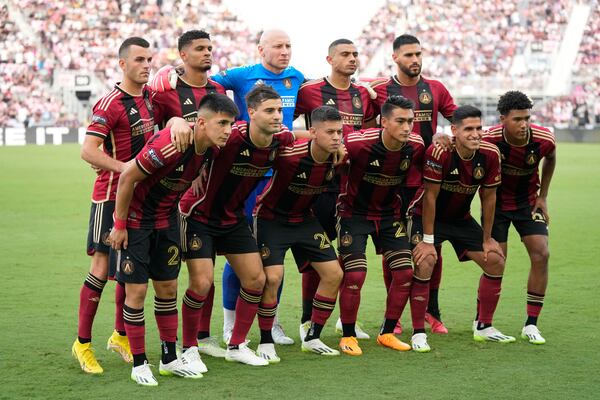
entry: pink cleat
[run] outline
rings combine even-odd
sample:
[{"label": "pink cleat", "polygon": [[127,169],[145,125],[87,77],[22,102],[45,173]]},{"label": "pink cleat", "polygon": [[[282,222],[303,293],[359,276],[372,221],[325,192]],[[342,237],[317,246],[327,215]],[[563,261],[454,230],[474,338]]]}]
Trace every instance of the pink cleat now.
[{"label": "pink cleat", "polygon": [[445,326],[442,321],[439,320],[430,314],[426,312],[425,318],[426,322],[431,326],[431,332],[435,334],[448,334],[448,330]]}]

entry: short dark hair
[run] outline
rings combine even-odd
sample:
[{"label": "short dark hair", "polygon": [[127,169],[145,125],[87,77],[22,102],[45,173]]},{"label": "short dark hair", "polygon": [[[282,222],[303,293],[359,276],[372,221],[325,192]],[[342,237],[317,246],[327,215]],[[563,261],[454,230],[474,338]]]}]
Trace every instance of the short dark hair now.
[{"label": "short dark hair", "polygon": [[267,100],[276,99],[280,99],[281,97],[273,87],[269,85],[263,84],[258,84],[246,95],[245,99],[247,107],[255,109],[263,102]]},{"label": "short dark hair", "polygon": [[331,121],[341,121],[342,119],[341,115],[337,109],[333,107],[329,106],[322,106],[313,110],[311,114],[310,119],[311,123]]},{"label": "short dark hair", "polygon": [[201,100],[198,107],[198,115],[202,111],[207,110],[216,113],[222,113],[230,115],[234,117],[239,116],[239,111],[237,107],[233,101],[227,96],[223,94],[216,93],[212,93],[204,96]]},{"label": "short dark hair", "polygon": [[459,125],[464,119],[471,118],[482,118],[482,112],[477,107],[470,105],[465,105],[459,107],[454,111],[452,121],[453,125]]},{"label": "short dark hair", "polygon": [[328,54],[332,55],[331,54],[335,47],[339,46],[337,45],[345,44],[352,45],[354,44],[351,40],[343,38],[335,40],[329,45],[328,50]]},{"label": "short dark hair", "polygon": [[178,50],[181,51],[184,47],[188,45],[193,41],[199,39],[205,39],[210,40],[210,35],[203,30],[191,30],[185,32],[179,37],[178,42]]},{"label": "short dark hair", "polygon": [[387,118],[390,116],[394,109],[398,108],[414,110],[414,105],[413,101],[403,96],[399,95],[393,95],[388,97],[382,106],[381,111],[381,117]]},{"label": "short dark hair", "polygon": [[505,116],[509,114],[511,110],[518,110],[533,109],[533,104],[527,95],[522,92],[518,91],[509,91],[500,96],[498,103],[497,109],[501,115]]},{"label": "short dark hair", "polygon": [[394,40],[393,45],[393,51],[395,51],[399,48],[404,45],[413,44],[419,44],[420,46],[420,42],[415,36],[408,34],[404,34],[399,36]]},{"label": "short dark hair", "polygon": [[150,48],[150,43],[146,40],[140,37],[129,37],[123,41],[119,48],[118,53],[119,58],[125,58],[130,47],[135,45],[144,48]]}]

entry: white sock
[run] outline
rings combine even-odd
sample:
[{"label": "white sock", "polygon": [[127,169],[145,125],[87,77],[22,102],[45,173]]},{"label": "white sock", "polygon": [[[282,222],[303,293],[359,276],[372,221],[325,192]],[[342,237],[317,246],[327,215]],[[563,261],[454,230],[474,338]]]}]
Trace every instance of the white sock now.
[{"label": "white sock", "polygon": [[235,310],[231,310],[224,308],[223,309],[223,331],[227,328],[231,329],[233,326],[235,322]]}]

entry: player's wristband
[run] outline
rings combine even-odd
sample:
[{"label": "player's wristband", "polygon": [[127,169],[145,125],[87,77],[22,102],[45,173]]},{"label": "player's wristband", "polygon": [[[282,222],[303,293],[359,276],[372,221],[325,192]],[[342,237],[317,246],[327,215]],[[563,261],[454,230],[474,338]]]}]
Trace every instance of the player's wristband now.
[{"label": "player's wristband", "polygon": [[117,216],[113,214],[114,224],[114,228],[117,229],[121,230],[125,230],[127,226],[127,220],[125,219],[120,219],[116,217]]},{"label": "player's wristband", "polygon": [[427,244],[434,244],[434,235],[424,234],[423,237],[423,242]]}]

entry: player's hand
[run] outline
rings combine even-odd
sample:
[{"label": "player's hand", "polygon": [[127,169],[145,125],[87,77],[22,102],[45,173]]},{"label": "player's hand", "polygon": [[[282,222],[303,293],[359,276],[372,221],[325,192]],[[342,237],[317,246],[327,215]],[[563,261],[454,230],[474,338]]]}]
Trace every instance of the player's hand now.
[{"label": "player's hand", "polygon": [[421,241],[414,248],[412,252],[413,254],[413,260],[418,267],[427,257],[432,256],[434,260],[434,264],[437,260],[437,252],[435,248],[434,244],[425,243]]},{"label": "player's hand", "polygon": [[200,196],[201,191],[200,191],[202,179],[202,178],[200,175],[194,179],[191,184],[191,186],[192,194],[195,196]]},{"label": "player's hand", "polygon": [[368,91],[370,98],[374,100],[375,99],[377,98],[377,94],[375,90],[374,90],[369,82],[360,81],[356,81],[355,83],[360,86],[364,87]]},{"label": "player's hand", "polygon": [[532,211],[532,218],[536,219],[535,218],[535,214],[541,212],[544,217],[545,220],[547,225],[549,225],[550,221],[549,215],[548,211],[546,198],[538,197],[537,197],[534,205]]},{"label": "player's hand", "polygon": [[176,89],[178,75],[176,70],[177,69],[170,65],[165,65],[159,69],[155,75],[150,83],[150,87],[155,91],[160,93]]},{"label": "player's hand", "polygon": [[90,166],[94,171],[97,175],[100,175],[102,171],[103,170],[95,165],[91,164],[90,165]]},{"label": "player's hand", "polygon": [[492,238],[488,239],[483,241],[483,252],[484,262],[487,262],[488,256],[489,253],[492,252],[497,254],[503,259],[505,258],[502,250],[498,242]]},{"label": "player's hand", "polygon": [[174,144],[178,151],[182,153],[186,151],[189,146],[193,143],[193,131],[187,122],[181,118],[175,118],[171,126],[171,142]]},{"label": "player's hand", "polygon": [[433,136],[432,141],[432,143],[437,147],[448,151],[452,150],[452,149],[454,145],[453,136],[442,133],[437,133]]},{"label": "player's hand", "polygon": [[344,163],[346,160],[347,151],[345,146],[342,142],[338,148],[338,152],[333,154],[333,163],[334,167],[336,167]]},{"label": "player's hand", "polygon": [[115,229],[114,226],[109,235],[108,239],[110,243],[112,248],[116,250],[127,249],[128,245],[128,233],[127,229]]},{"label": "player's hand", "polygon": [[123,173],[126,170],[133,164],[135,163],[135,158],[121,164],[121,167],[119,172]]}]

